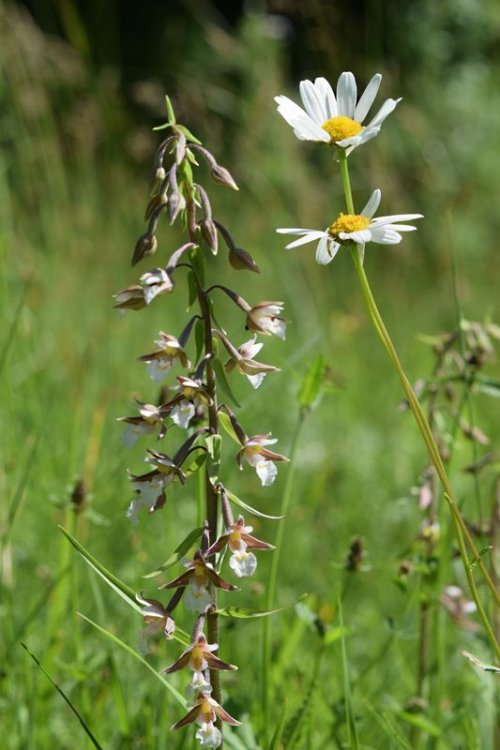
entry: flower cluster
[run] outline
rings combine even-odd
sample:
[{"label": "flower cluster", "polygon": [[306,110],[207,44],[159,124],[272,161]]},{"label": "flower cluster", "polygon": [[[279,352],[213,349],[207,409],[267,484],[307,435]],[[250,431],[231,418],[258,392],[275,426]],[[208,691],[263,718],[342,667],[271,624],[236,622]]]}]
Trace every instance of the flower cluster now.
[{"label": "flower cluster", "polygon": [[[379,134],[382,123],[402,99],[387,99],[373,118],[364,126],[364,121],[376,97],[382,78],[380,74],[374,75],[358,101],[356,80],[351,72],[343,72],[339,77],[335,94],[330,84],[323,78],[318,78],[313,82],[304,79],[299,86],[303,109],[284,95],[276,97],[279,112],[293,129],[297,138],[329,145],[336,149],[339,160],[344,160],[357,147],[369,141]],[[360,214],[355,213],[352,205],[348,205],[348,213],[340,213],[325,229],[279,228],[279,233],[299,236],[285,247],[290,249],[312,242],[317,242],[316,261],[323,266],[330,263],[342,246],[357,246],[363,260],[365,244],[371,242],[379,244],[396,244],[402,241],[402,233],[414,231],[415,227],[401,222],[411,221],[422,218],[422,214],[405,214],[375,217],[381,200],[381,190],[375,189]],[[351,203],[349,187],[347,201]]]},{"label": "flower cluster", "polygon": [[[153,193],[146,210],[147,231],[137,240],[131,263],[135,265],[158,251],[157,227],[162,213],[185,228],[188,240],[172,252],[166,264],[142,274],[138,282],[115,294],[115,307],[122,311],[142,311],[161,296],[174,294],[181,275],[187,278],[191,304],[198,308],[179,334],[161,330],[149,352],[139,357],[152,381],[161,387],[157,400],[136,401],[136,414],[118,419],[124,424],[123,441],[128,447],[145,438],[175,443],[181,434],[180,446],[166,451],[148,447],[146,454],[147,472],[129,475],[134,494],[126,513],[135,525],[144,509],[153,515],[167,504],[167,494],[174,483],[184,485],[195,472],[205,472],[206,518],[201,529],[191,531],[200,541],[182,573],[159,587],[172,595],[167,603],[137,595],[145,622],[142,649],[147,637],[161,632],[166,640],[176,638],[174,612],[181,601],[196,617],[190,645],[164,673],[169,674],[187,668],[193,673],[187,690],[192,704],[189,713],[173,726],[173,730],[197,722],[196,737],[202,747],[217,748],[222,742],[222,721],[238,724],[222,707],[219,671],[237,669],[216,655],[218,592],[234,592],[238,587],[224,578],[220,571],[228,549],[229,571],[237,580],[253,575],[258,562],[254,552],[273,548],[251,534],[253,529],[241,515],[234,519],[227,490],[219,479],[221,433],[218,421],[229,418],[241,447],[234,457],[241,468],[244,459],[257,473],[263,486],[271,485],[277,475],[276,462],[288,460],[267,447],[277,442],[268,435],[248,435],[228,405],[220,400],[219,386],[228,391],[226,377],[235,372],[248,380],[253,388],[258,388],[267,374],[279,372],[277,367],[254,359],[264,346],[257,337],[273,335],[285,339],[286,325],[281,302],[264,300],[251,305],[233,289],[219,284],[205,287],[204,263],[207,252],[217,256],[220,240],[227,246],[230,269],[258,272],[258,267],[249,252],[237,246],[227,228],[213,217],[212,207],[206,189],[194,180],[193,168],[204,160],[216,182],[238,189],[231,175],[185,127],[177,123],[168,98],[169,133],[156,152],[153,173]],[[214,313],[215,298],[222,292],[236,305],[241,329],[253,332],[243,343],[234,344],[228,332],[219,325]]]}]

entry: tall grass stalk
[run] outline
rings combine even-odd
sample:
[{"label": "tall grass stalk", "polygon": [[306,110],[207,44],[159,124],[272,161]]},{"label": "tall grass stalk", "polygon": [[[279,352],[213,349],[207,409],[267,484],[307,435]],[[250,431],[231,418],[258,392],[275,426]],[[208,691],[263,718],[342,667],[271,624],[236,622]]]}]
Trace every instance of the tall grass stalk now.
[{"label": "tall grass stalk", "polygon": [[[294,487],[296,464],[295,460],[299,444],[300,436],[305,416],[305,411],[300,409],[292,435],[290,453],[291,466],[289,468],[281,501],[280,514],[284,517],[278,525],[275,542],[275,549],[270,566],[266,595],[266,611],[274,610],[276,602],[276,592],[281,550],[286,526],[285,527],[286,516],[289,510]],[[270,617],[263,619],[262,630],[262,673],[260,682],[261,686],[261,699],[262,731],[264,739],[264,746],[267,746],[269,732],[271,728],[270,723],[270,717],[272,702],[273,687],[271,674],[272,658],[272,622]]]}]

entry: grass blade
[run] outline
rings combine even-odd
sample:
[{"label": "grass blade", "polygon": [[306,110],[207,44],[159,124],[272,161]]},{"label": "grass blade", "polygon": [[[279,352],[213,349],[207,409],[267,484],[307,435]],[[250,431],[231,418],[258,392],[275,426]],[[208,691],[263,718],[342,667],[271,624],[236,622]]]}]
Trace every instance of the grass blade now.
[{"label": "grass blade", "polygon": [[78,719],[83,729],[94,746],[99,750],[104,750],[78,711],[60,687],[55,683],[36,657],[22,641],[21,646],[23,647],[55,689],[62,697],[71,710]]},{"label": "grass blade", "polygon": [[155,670],[153,666],[149,664],[143,656],[115,635],[98,624],[80,612],[77,614],[101,633],[105,635],[149,669],[156,677],[169,691],[176,700],[182,707],[185,710],[187,706],[187,701],[162,675]]}]

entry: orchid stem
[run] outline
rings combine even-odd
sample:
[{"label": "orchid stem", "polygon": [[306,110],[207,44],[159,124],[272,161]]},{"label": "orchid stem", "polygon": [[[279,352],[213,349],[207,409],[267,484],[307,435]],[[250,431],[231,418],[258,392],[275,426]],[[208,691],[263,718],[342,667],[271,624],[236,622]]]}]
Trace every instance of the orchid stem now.
[{"label": "orchid stem", "polygon": [[[212,436],[218,436],[219,432],[218,421],[218,411],[215,375],[211,360],[214,350],[210,305],[207,293],[202,287],[199,277],[195,273],[197,295],[201,318],[203,322],[204,332],[204,345],[205,355],[209,355],[206,367],[206,385],[210,400],[208,411],[209,429]],[[217,482],[219,467],[219,458],[216,454],[208,457],[205,467],[205,477],[206,519],[208,523],[209,537],[209,544],[213,545],[217,537],[218,513],[218,505],[219,497],[215,486]],[[219,643],[219,624],[217,612],[217,588],[210,583],[211,610],[207,614],[207,635],[209,643]],[[212,697],[221,704],[221,687],[219,670],[210,669],[210,681],[212,689]],[[217,719],[216,723],[222,734],[223,729],[221,720]]]}]

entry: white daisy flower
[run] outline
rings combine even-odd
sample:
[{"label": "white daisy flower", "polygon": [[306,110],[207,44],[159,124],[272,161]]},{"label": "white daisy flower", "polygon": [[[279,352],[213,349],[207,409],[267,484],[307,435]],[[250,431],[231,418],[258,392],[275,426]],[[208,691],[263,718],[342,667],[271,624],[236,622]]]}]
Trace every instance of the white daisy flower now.
[{"label": "white daisy flower", "polygon": [[398,222],[420,219],[422,214],[403,214],[373,218],[379,206],[381,198],[381,191],[376,188],[360,214],[339,214],[338,218],[325,230],[313,230],[301,228],[280,228],[275,231],[284,234],[299,235],[299,239],[293,241],[287,245],[285,249],[291,249],[307,243],[319,240],[316,252],[316,261],[324,266],[332,261],[342,244],[353,244],[364,245],[369,242],[374,242],[378,244],[398,244],[402,239],[402,233],[414,231],[416,227]]},{"label": "white daisy flower", "polygon": [[320,142],[345,149],[348,154],[356,147],[370,140],[377,135],[384,120],[395,108],[401,99],[387,99],[377,113],[366,126],[362,125],[376,97],[383,76],[377,74],[371,79],[361,97],[357,101],[357,88],[354,76],[351,72],[343,72],[338,78],[336,96],[331,86],[325,78],[316,78],[314,83],[308,80],[301,81],[299,88],[304,109],[285,96],[275,97],[279,112],[292,128],[298,139]]}]

